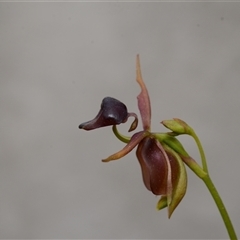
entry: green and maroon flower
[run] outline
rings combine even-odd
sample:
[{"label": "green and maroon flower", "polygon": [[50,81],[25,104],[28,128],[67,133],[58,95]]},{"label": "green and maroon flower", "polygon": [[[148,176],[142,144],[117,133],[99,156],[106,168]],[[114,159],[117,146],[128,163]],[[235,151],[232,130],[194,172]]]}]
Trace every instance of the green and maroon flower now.
[{"label": "green and maroon flower", "polygon": [[[107,97],[103,99],[100,110],[96,117],[92,120],[81,124],[78,128],[86,130],[91,130],[102,127],[109,126],[113,126],[113,130],[116,136],[123,142],[127,143],[123,149],[107,158],[102,160],[104,163],[122,158],[137,146],[136,155],[141,167],[143,180],[144,184],[149,191],[156,195],[162,195],[157,205],[158,210],[168,206],[168,216],[170,217],[173,212],[184,196],[186,191],[187,183],[187,177],[185,167],[182,159],[182,155],[186,154],[180,143],[172,136],[165,134],[155,133],[151,132],[151,107],[148,92],[141,75],[139,56],[137,54],[137,66],[136,64],[137,81],[140,85],[141,91],[137,98],[138,102],[138,106],[142,121],[143,129],[135,134],[130,138],[124,136],[119,133],[116,126],[127,121],[129,116],[133,116],[135,119],[131,125],[129,131],[135,130],[138,123],[138,119],[136,113],[128,113],[127,108],[122,102],[113,98]],[[169,143],[169,137],[172,141]]]}]

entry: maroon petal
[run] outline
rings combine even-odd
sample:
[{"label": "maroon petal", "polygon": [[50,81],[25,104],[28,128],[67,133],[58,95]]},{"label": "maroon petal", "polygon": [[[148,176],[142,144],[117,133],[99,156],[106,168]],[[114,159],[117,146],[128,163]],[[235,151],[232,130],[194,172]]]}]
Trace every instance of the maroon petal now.
[{"label": "maroon petal", "polygon": [[143,125],[143,129],[146,130],[150,131],[151,119],[151,109],[150,100],[147,89],[142,78],[140,64],[139,55],[137,55],[136,64],[136,75],[137,75],[136,79],[139,84],[141,88],[141,92],[138,96],[137,98],[138,100],[138,106],[141,116]]},{"label": "maroon petal", "polygon": [[140,143],[137,150],[136,154],[140,164],[142,171],[143,180],[145,185],[147,189],[151,191],[156,195],[167,195],[168,193],[168,179],[169,163],[167,162],[166,155],[159,147],[157,141],[154,137],[145,137]]}]

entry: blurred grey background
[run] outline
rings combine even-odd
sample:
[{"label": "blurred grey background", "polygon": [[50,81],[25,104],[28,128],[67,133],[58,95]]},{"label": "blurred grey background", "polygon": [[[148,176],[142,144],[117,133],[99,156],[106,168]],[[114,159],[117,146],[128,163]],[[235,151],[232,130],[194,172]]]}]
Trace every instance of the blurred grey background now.
[{"label": "blurred grey background", "polygon": [[[140,54],[143,77],[148,88],[152,104],[152,131],[166,131],[158,122],[177,117],[189,123],[197,132],[205,149],[211,176],[225,203],[237,232],[240,237],[240,195],[239,191],[240,175],[240,157],[239,153],[240,133],[240,46],[240,3],[126,3],[106,2],[104,3],[0,3],[0,115],[0,238],[114,238],[207,239],[224,239],[228,238],[222,219],[208,191],[202,182],[188,169],[188,189],[185,197],[169,221],[166,210],[156,211],[155,206],[159,198],[155,196],[144,187],[139,164],[135,156],[135,151],[118,161],[103,164],[100,160],[121,149],[124,145],[113,136],[110,127],[87,132],[78,129],[79,124],[95,117],[105,96],[112,96],[124,102],[130,111],[138,113],[136,97],[141,90],[135,80],[135,63],[136,53]],[[199,160],[198,152],[192,139],[183,136],[179,138],[193,157]],[[126,135],[130,122],[119,128]]]}]

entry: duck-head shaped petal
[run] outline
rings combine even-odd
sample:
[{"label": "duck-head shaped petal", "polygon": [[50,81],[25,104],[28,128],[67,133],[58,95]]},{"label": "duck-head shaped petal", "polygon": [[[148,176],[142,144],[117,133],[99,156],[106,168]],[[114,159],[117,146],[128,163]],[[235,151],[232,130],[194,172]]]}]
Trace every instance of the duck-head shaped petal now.
[{"label": "duck-head shaped petal", "polygon": [[133,123],[130,128],[130,131],[134,130],[137,126],[137,118],[136,114],[132,113],[128,113],[127,108],[123,103],[116,99],[111,97],[105,97],[102,101],[100,110],[96,117],[93,120],[80,124],[79,128],[82,129],[87,130],[91,130],[102,127],[116,125],[126,122],[129,116],[134,116],[135,118],[134,122]]}]

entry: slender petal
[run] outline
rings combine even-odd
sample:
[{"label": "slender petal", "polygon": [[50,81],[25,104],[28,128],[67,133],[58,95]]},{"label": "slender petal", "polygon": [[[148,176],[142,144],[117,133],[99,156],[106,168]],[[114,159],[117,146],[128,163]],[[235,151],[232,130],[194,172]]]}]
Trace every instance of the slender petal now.
[{"label": "slender petal", "polygon": [[146,130],[150,131],[151,119],[151,109],[150,100],[147,89],[142,78],[141,72],[139,55],[137,55],[136,64],[136,75],[137,75],[136,79],[139,84],[141,88],[141,91],[137,98],[138,100],[138,106],[141,116],[143,125],[143,129]]},{"label": "slender petal", "polygon": [[112,155],[107,158],[102,160],[104,162],[108,162],[114,160],[116,160],[123,157],[131,151],[132,151],[135,146],[138,145],[141,140],[149,134],[149,133],[144,131],[140,131],[140,132],[134,134],[131,138],[129,142],[123,149],[116,153]]},{"label": "slender petal", "polygon": [[138,116],[134,113],[128,113],[128,117],[132,116],[133,117],[135,118],[128,131],[129,132],[130,132],[136,129],[138,125]]}]

